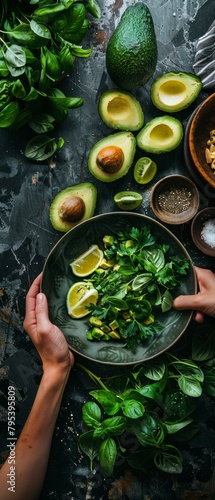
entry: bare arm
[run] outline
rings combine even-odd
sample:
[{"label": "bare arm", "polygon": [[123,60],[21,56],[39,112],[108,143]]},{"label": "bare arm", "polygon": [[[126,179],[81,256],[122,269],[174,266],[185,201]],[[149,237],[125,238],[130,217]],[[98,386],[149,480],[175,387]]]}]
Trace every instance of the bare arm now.
[{"label": "bare arm", "polygon": [[40,280],[42,276],[38,276],[31,286],[26,298],[26,313],[24,323],[24,327],[37,349],[43,364],[43,373],[36,397],[31,411],[19,438],[16,445],[15,452],[15,492],[8,489],[10,485],[8,481],[10,470],[9,460],[6,461],[0,471],[0,483],[1,499],[6,500],[14,498],[16,500],[34,500],[38,499],[43,484],[48,462],[51,444],[54,428],[60,407],[64,390],[74,359],[72,354],[61,331],[49,321],[47,301],[45,295],[39,292]]},{"label": "bare arm", "polygon": [[189,309],[195,311],[195,320],[201,323],[204,319],[204,313],[212,317],[215,317],[215,274],[211,271],[207,269],[202,269],[197,267],[195,268],[199,287],[199,292],[194,295],[183,295],[179,296],[175,299],[173,303],[173,307],[178,310]]}]

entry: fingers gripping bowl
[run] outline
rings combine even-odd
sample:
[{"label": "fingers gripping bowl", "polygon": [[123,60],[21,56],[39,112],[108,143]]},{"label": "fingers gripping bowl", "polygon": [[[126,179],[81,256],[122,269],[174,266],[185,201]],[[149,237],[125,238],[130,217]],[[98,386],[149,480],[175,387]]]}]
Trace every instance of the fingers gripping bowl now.
[{"label": "fingers gripping bowl", "polygon": [[99,215],[85,221],[68,232],[61,238],[48,255],[44,265],[41,288],[48,298],[50,320],[62,330],[70,347],[78,354],[89,360],[108,365],[130,365],[148,360],[160,354],[171,347],[183,334],[189,323],[192,315],[192,311],[177,311],[172,308],[163,314],[159,313],[157,319],[161,325],[159,333],[148,338],[134,350],[124,347],[122,341],[111,339],[107,342],[100,340],[87,340],[87,333],[89,329],[88,316],[78,319],[74,319],[69,316],[66,306],[66,299],[69,288],[80,279],[72,273],[70,264],[92,245],[97,244],[101,249],[103,245],[103,238],[106,234],[115,236],[118,232],[126,229],[128,225],[135,228],[140,228],[147,226],[161,245],[169,245],[169,251],[173,256],[177,255],[179,259],[187,259],[189,265],[186,275],[182,276],[180,286],[174,290],[174,296],[181,294],[196,294],[196,281],[194,269],[188,253],[176,237],[163,225],[147,216],[125,212],[121,213],[112,213]]}]

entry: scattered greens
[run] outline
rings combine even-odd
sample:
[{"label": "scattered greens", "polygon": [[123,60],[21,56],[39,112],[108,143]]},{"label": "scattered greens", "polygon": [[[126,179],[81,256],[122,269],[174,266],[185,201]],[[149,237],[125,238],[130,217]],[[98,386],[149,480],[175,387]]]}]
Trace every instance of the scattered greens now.
[{"label": "scattered greens", "polygon": [[0,128],[9,128],[15,130],[27,124],[39,135],[33,142],[28,143],[25,153],[28,158],[39,160],[43,160],[51,156],[59,148],[64,144],[61,138],[55,144],[55,139],[48,138],[49,145],[44,144],[43,134],[52,131],[55,125],[60,123],[66,118],[69,109],[76,108],[83,104],[83,99],[75,97],[66,97],[62,91],[53,87],[64,75],[71,71],[76,57],[87,58],[91,55],[92,47],[85,49],[80,45],[89,28],[88,12],[96,18],[100,18],[100,9],[96,0],[10,0],[0,0]]},{"label": "scattered greens", "polygon": [[89,322],[90,329],[86,337],[90,340],[94,339],[107,341],[111,339],[122,340],[123,345],[133,350],[150,336],[156,335],[163,328],[156,319],[159,313],[168,311],[172,306],[173,299],[171,292],[174,288],[180,286],[182,277],[186,275],[189,264],[187,260],[178,258],[169,254],[169,246],[165,244],[159,244],[147,225],[140,229],[127,226],[126,230],[118,232],[116,236],[107,235],[103,238],[104,248],[104,259],[100,267],[86,280],[93,283],[99,294],[99,299],[96,305],[92,304],[88,305],[91,315]]},{"label": "scattered greens", "polygon": [[197,362],[192,359],[181,359],[169,352],[143,364],[121,370],[115,375],[103,380],[83,366],[79,365],[93,380],[99,389],[92,390],[89,394],[94,399],[85,403],[82,409],[82,416],[85,427],[85,431],[79,436],[79,443],[82,451],[89,457],[91,471],[94,459],[98,459],[103,473],[108,476],[112,475],[117,458],[124,459],[132,467],[140,470],[146,474],[154,467],[164,472],[172,474],[181,474],[183,467],[183,459],[182,455],[183,443],[187,443],[199,430],[199,424],[194,421],[193,413],[200,403],[202,394],[215,397],[215,340],[215,330],[210,325],[194,329],[190,356],[202,360]]}]

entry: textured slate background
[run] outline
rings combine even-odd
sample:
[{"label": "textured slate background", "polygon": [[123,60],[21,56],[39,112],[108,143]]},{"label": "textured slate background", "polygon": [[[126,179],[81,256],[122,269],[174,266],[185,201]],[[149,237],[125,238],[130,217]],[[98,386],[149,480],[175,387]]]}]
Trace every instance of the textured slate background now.
[{"label": "textured slate background", "polygon": [[[172,153],[161,155],[155,159],[158,165],[158,172],[154,181],[142,190],[134,183],[131,170],[125,178],[105,185],[92,177],[87,168],[87,157],[91,147],[97,140],[112,132],[103,123],[98,115],[97,106],[101,93],[114,86],[107,75],[105,65],[105,52],[108,40],[126,7],[132,5],[132,1],[99,0],[102,11],[101,20],[91,19],[91,27],[84,44],[86,48],[92,43],[93,53],[89,60],[76,60],[73,72],[59,85],[65,94],[84,98],[84,107],[70,111],[65,123],[56,130],[56,137],[64,136],[65,145],[54,159],[54,164],[30,162],[25,158],[23,153],[27,140],[31,138],[31,131],[26,128],[16,134],[0,129],[0,351],[0,430],[0,453],[6,450],[5,432],[6,426],[6,397],[8,380],[17,386],[17,433],[19,433],[30,410],[41,374],[40,362],[34,348],[22,328],[25,295],[32,281],[42,269],[46,256],[61,236],[52,227],[49,221],[49,206],[57,192],[69,185],[85,181],[94,182],[98,189],[97,214],[117,210],[112,197],[117,191],[130,188],[142,192],[144,199],[138,212],[153,216],[149,204],[149,194],[153,183],[169,173],[182,173],[196,180],[200,190],[201,206],[214,205],[215,193],[213,189],[198,180],[192,168],[188,169],[184,159],[183,143]],[[56,427],[48,471],[41,499],[65,500],[94,499],[128,500],[188,499],[192,500],[203,498],[207,500],[215,498],[214,469],[214,400],[205,398],[198,410],[198,418],[201,424],[201,434],[183,452],[185,467],[179,478],[153,472],[146,478],[127,469],[123,463],[117,463],[116,477],[108,480],[102,477],[96,464],[93,473],[89,474],[86,461],[78,451],[76,435],[80,430],[81,407],[92,384],[76,367],[71,374]],[[214,18],[215,1],[156,0],[146,0],[153,18],[158,46],[158,62],[154,77],[166,71],[192,71],[196,41],[207,30]],[[190,241],[190,224],[176,228],[171,228],[184,244],[196,265],[209,267],[215,272],[214,261],[206,258],[195,249]],[[161,114],[150,102],[150,81],[143,87],[132,92],[141,101],[146,121]],[[209,94],[203,90],[197,100],[187,109],[177,115],[184,125],[185,133],[188,120],[195,108]]]}]

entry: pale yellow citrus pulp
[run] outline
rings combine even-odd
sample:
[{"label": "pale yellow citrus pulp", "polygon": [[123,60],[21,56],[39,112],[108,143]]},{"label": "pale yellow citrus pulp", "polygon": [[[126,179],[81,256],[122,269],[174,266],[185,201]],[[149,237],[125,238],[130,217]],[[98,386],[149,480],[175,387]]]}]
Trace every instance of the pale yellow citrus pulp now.
[{"label": "pale yellow citrus pulp", "polygon": [[79,277],[85,277],[89,275],[97,269],[100,265],[103,259],[103,252],[98,246],[98,245],[93,244],[87,251],[82,254],[70,264],[71,267],[74,274]]},{"label": "pale yellow citrus pulp", "polygon": [[92,303],[96,305],[98,298],[98,293],[96,289],[94,289],[92,283],[79,282],[72,285],[68,291],[67,296],[67,306],[68,314],[73,318],[81,318],[89,314],[89,310],[85,307]]}]

